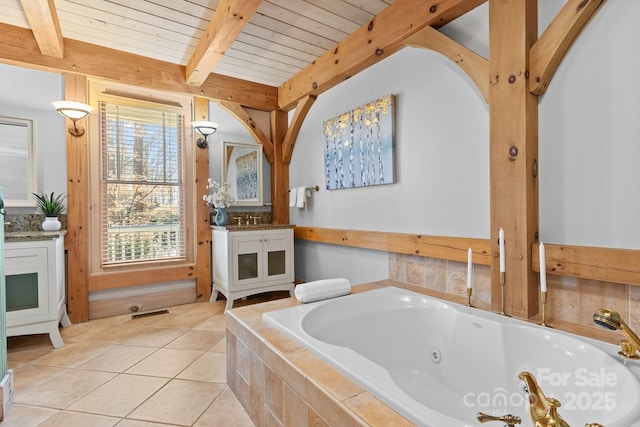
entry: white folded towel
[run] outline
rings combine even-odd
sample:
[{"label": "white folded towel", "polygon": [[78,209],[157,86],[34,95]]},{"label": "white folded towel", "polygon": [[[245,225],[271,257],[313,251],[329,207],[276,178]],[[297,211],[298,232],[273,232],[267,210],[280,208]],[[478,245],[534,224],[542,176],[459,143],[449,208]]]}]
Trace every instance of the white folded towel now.
[{"label": "white folded towel", "polygon": [[291,188],[289,192],[289,206],[291,207],[295,207],[297,202],[297,188]]},{"label": "white folded towel", "polygon": [[351,292],[351,284],[349,280],[344,278],[336,278],[334,279],[328,279],[313,281],[298,285],[295,288],[294,293],[297,300],[302,303],[308,303],[336,297],[346,295]]},{"label": "white folded towel", "polygon": [[297,207],[300,208],[304,208],[305,206],[306,192],[306,187],[302,186],[303,187],[298,187],[296,190],[297,194],[296,199],[297,197]]}]

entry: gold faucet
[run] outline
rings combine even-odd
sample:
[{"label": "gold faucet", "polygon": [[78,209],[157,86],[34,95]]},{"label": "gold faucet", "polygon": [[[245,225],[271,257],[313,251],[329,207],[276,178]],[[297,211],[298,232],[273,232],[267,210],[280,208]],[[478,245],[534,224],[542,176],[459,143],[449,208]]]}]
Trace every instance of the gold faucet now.
[{"label": "gold faucet", "polygon": [[638,353],[640,350],[640,339],[628,326],[621,318],[619,314],[615,310],[601,308],[597,310],[593,315],[593,319],[596,324],[610,330],[621,330],[627,339],[621,342],[621,351],[619,352],[623,357],[631,359],[639,359]]},{"label": "gold faucet", "polygon": [[490,421],[501,421],[505,423],[507,427],[513,427],[517,424],[521,423],[520,417],[509,414],[505,415],[501,417],[493,416],[479,412],[478,412],[476,416],[477,420],[481,423],[484,423]]},{"label": "gold faucet", "polygon": [[535,378],[531,373],[524,371],[519,374],[518,378],[525,382],[528,390],[530,406],[530,415],[535,427],[569,427],[569,424],[558,414],[557,409],[562,404],[557,400],[550,397],[546,397],[539,386]]}]

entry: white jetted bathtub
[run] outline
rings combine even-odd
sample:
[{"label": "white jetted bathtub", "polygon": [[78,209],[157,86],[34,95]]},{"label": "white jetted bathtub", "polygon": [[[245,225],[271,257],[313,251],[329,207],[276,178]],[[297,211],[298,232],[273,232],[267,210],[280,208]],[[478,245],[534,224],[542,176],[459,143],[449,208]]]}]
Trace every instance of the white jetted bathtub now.
[{"label": "white jetted bathtub", "polygon": [[480,425],[476,418],[478,412],[501,416],[507,413],[521,417],[523,426],[531,425],[528,397],[524,383],[517,378],[521,371],[533,373],[546,397],[554,397],[562,403],[558,413],[573,427],[596,422],[609,427],[640,426],[640,361],[623,361],[617,354],[618,347],[495,314],[447,302],[395,287],[387,287],[343,297],[265,313],[264,320],[282,331],[417,425],[435,427]]}]

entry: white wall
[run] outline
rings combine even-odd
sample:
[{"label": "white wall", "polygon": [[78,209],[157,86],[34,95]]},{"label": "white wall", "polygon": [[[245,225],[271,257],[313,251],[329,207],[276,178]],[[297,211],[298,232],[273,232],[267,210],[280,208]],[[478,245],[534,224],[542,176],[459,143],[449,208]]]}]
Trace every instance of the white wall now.
[{"label": "white wall", "polygon": [[[300,225],[489,238],[489,193],[488,108],[468,78],[448,60],[433,52],[416,49],[404,50],[341,84],[318,98],[305,121],[295,147],[290,174],[290,186],[324,184],[322,121],[389,93],[397,94],[396,168],[398,172],[396,185],[329,191],[322,189],[304,210],[291,208],[291,222]],[[563,61],[546,94],[540,98],[540,173],[540,237],[545,242],[640,249],[640,197],[636,189],[640,180],[640,95],[640,81],[634,77],[640,67],[640,56],[633,53],[640,51],[640,28],[634,23],[640,15],[640,2],[632,0],[605,3]],[[296,277],[308,280],[341,275],[346,269],[360,279],[376,280],[387,276],[380,257],[344,248],[332,248],[306,242],[297,248]],[[488,8],[486,4],[442,29],[445,33],[484,56],[488,55]],[[542,33],[565,2],[560,0],[539,1],[539,28]]]},{"label": "white wall", "polygon": [[640,118],[640,81],[637,75],[640,68],[640,28],[637,24],[640,13],[640,3],[636,0],[618,0],[605,3],[580,36],[560,66],[545,95],[540,98],[539,152],[540,194],[540,236],[543,241],[581,245],[640,249]]},{"label": "white wall", "polygon": [[[447,59],[436,53],[422,49],[406,48],[318,97],[302,126],[293,154],[290,172],[290,186],[319,185],[322,190],[315,192],[305,209],[291,208],[291,222],[296,225],[485,238],[489,236],[489,192],[488,109],[482,97],[468,77]],[[396,148],[395,152],[396,184],[329,191],[324,188],[324,147],[322,125],[323,121],[390,93],[396,95]],[[296,277],[307,281],[330,277],[347,276],[354,284],[389,278],[387,253],[349,249],[296,241]]]},{"label": "white wall", "polygon": [[[0,64],[0,115],[11,117],[31,119],[35,120],[36,150],[38,166],[38,182],[36,188],[37,192],[47,192],[66,193],[67,189],[66,174],[66,154],[65,121],[52,107],[51,102],[64,99],[62,75]],[[35,212],[35,208],[9,208],[12,213],[30,213]]]},{"label": "white wall", "polygon": [[[488,108],[470,80],[452,62],[428,50],[406,49],[319,96],[303,125],[294,150],[290,173],[290,186],[321,185],[306,209],[291,208],[291,223],[303,225],[485,238],[489,237]],[[635,24],[640,14],[640,2],[634,0],[606,1],[562,62],[546,94],[540,98],[539,166],[540,180],[540,236],[544,242],[640,249],[640,196],[636,189],[640,181],[640,81],[635,76],[640,68],[640,27]],[[389,93],[397,94],[396,151],[397,183],[383,186],[329,191],[324,189],[322,121]],[[63,97],[62,76],[0,64],[0,114],[35,117],[38,125],[39,190],[66,192],[66,158],[64,120],[52,109],[50,102]],[[298,245],[297,276],[306,280],[349,274],[355,282],[388,278],[386,259],[376,252],[303,243]],[[487,4],[445,27],[445,32],[484,56],[488,53]],[[220,130],[210,138],[210,176],[219,178],[221,141],[254,142],[244,126],[212,102],[210,119],[220,122]],[[539,1],[541,31],[564,3],[564,0]],[[268,115],[259,124],[265,132],[268,128]],[[265,185],[269,183],[269,167],[265,168]],[[264,188],[267,201],[271,190]]]}]

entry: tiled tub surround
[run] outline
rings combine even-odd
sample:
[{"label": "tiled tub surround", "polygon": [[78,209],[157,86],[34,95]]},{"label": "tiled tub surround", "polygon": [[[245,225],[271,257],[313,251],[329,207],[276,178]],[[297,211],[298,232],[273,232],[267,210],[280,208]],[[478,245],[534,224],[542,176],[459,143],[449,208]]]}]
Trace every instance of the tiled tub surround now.
[{"label": "tiled tub surround", "polygon": [[[294,297],[235,309],[227,312],[227,383],[249,414],[256,426],[289,426],[293,427],[310,426],[318,427],[329,426],[392,426],[400,427],[413,425],[379,400],[272,327],[265,325],[262,320],[262,313],[298,304]],[[354,287],[354,293],[389,285],[404,286],[394,282],[384,281]]]},{"label": "tiled tub surround", "polygon": [[[236,309],[227,312],[227,382],[257,426],[406,426],[413,425],[382,402],[271,326],[267,326],[262,319],[263,313],[300,304],[293,297],[265,303]],[[390,280],[386,280],[370,284],[354,286],[352,294],[386,286],[394,286],[462,304],[466,303],[466,295],[454,296],[448,293],[409,285]],[[578,333],[604,341],[617,344],[623,337],[617,332],[607,331],[601,329],[581,328]]]},{"label": "tiled tub surround", "polygon": [[[592,316],[597,309],[606,307],[616,310],[627,324],[636,331],[640,330],[640,286],[547,274],[548,295],[546,323],[550,326],[613,343],[617,343],[623,339],[619,332],[605,331],[593,323]],[[389,279],[410,284],[460,298],[460,302],[466,301],[466,263],[415,256],[389,253]],[[474,285],[472,305],[484,310],[491,310],[491,278],[489,266],[475,264],[474,269]]]}]

